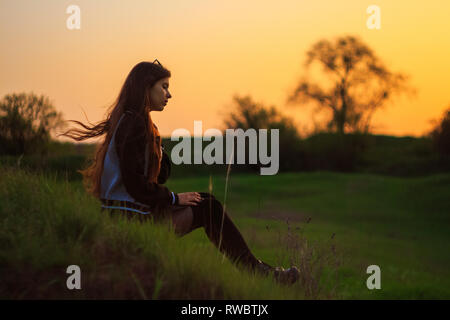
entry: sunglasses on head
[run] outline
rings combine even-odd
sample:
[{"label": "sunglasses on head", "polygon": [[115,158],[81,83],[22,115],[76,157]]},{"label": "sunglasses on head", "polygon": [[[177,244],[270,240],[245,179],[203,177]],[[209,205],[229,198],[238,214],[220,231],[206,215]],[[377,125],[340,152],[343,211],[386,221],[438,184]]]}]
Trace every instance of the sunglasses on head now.
[{"label": "sunglasses on head", "polygon": [[162,67],[161,63],[160,63],[156,58],[153,62],[154,65],[156,61],[158,64],[158,65]]}]

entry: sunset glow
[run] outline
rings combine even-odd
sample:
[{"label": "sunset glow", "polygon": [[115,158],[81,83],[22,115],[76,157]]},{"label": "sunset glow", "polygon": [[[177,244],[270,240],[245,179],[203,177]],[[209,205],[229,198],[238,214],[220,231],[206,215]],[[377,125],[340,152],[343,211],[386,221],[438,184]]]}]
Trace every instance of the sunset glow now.
[{"label": "sunset glow", "polygon": [[[410,76],[410,84],[417,89],[417,96],[400,96],[388,102],[384,110],[380,110],[373,116],[374,133],[421,136],[431,128],[430,120],[439,118],[450,103],[450,1],[439,0],[419,1],[364,1],[356,0],[334,1],[208,1],[204,0],[184,1],[119,1],[105,0],[43,1],[1,0],[0,5],[1,64],[0,83],[0,95],[16,92],[32,92],[48,96],[67,119],[86,121],[83,109],[92,123],[104,119],[106,109],[116,98],[128,72],[137,62],[158,60],[172,72],[170,83],[172,97],[163,113],[151,113],[163,136],[169,136],[177,127],[193,131],[194,120],[202,120],[204,129],[222,127],[223,115],[233,107],[232,95],[249,95],[256,101],[268,106],[273,105],[295,121],[302,135],[311,128],[311,108],[286,106],[285,100],[304,71],[303,66],[307,50],[317,41],[345,35],[359,36],[392,72],[402,72]],[[368,30],[366,9],[373,3],[381,8],[381,29]],[[66,25],[68,5],[78,5],[81,11],[81,29],[69,30]]]}]

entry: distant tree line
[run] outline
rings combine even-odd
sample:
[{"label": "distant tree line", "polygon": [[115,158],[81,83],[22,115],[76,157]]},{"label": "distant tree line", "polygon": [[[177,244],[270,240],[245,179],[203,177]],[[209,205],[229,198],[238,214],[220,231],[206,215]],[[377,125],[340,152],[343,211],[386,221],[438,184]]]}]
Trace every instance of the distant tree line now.
[{"label": "distant tree line", "polygon": [[[279,140],[280,164],[280,172],[326,170],[348,172],[366,172],[399,175],[420,175],[450,170],[450,164],[449,157],[450,149],[448,137],[450,133],[450,107],[430,135],[419,138],[409,137],[395,137],[379,135],[373,135],[365,131],[356,131],[343,134],[333,129],[319,131],[302,138],[295,125],[290,119],[283,115],[273,106],[269,108],[254,102],[248,97],[235,97],[236,106],[224,122],[226,128],[279,128],[280,132]],[[239,171],[253,171],[260,167],[253,165],[240,165],[234,164],[233,169]]]},{"label": "distant tree line", "polygon": [[[223,117],[224,129],[269,129],[279,129],[279,172],[322,170],[353,171],[403,175],[425,174],[450,169],[450,106],[428,135],[421,138],[403,137],[399,138],[379,135],[371,135],[371,118],[375,111],[384,106],[396,94],[404,92],[414,93],[415,89],[408,87],[406,75],[390,71],[367,45],[354,36],[338,37],[335,41],[321,40],[314,44],[307,54],[305,65],[307,71],[315,62],[320,66],[328,80],[327,86],[322,80],[320,85],[314,83],[311,76],[303,77],[288,96],[286,102],[289,106],[304,106],[310,102],[316,106],[314,113],[325,111],[328,116],[323,126],[308,136],[300,132],[293,121],[274,106],[267,107],[254,101],[250,96],[241,97],[237,95],[233,96],[234,107]],[[41,168],[45,165],[62,170],[66,169],[76,172],[84,161],[92,155],[88,152],[81,153],[72,151],[56,156],[56,149],[69,150],[63,144],[52,141],[50,133],[65,125],[62,117],[47,97],[24,93],[4,95],[0,103],[0,156],[29,156],[27,160],[30,165]],[[173,170],[181,176],[203,173],[224,172],[225,165],[195,165],[175,166]],[[232,165],[234,171],[259,171],[261,164]],[[33,156],[53,154],[53,159],[42,162]],[[163,139],[169,152],[175,143],[167,139]],[[246,160],[250,150],[246,144]],[[7,161],[15,161],[9,157]],[[87,148],[93,152],[94,148]]]}]

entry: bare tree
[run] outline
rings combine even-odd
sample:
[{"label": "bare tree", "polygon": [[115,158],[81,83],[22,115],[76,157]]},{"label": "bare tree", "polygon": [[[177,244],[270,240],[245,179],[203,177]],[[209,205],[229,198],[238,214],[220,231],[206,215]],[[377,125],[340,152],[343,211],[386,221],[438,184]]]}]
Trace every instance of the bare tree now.
[{"label": "bare tree", "polygon": [[304,65],[308,71],[314,62],[318,62],[326,75],[331,81],[329,88],[325,88],[309,81],[303,77],[293,92],[287,99],[288,104],[299,104],[313,101],[316,105],[315,111],[327,110],[331,111],[332,116],[327,124],[327,128],[342,134],[351,131],[369,132],[371,117],[376,110],[383,106],[392,95],[404,91],[414,92],[415,90],[406,85],[407,76],[399,73],[392,73],[383,65],[370,48],[357,38],[352,36],[346,36],[335,39],[334,43],[327,40],[322,40],[313,45],[307,53],[307,59]]},{"label": "bare tree", "polygon": [[14,154],[21,154],[32,153],[38,151],[43,151],[50,138],[50,132],[60,127],[64,126],[62,119],[62,114],[56,111],[49,98],[42,95],[38,96],[33,93],[28,94],[24,93],[16,94],[6,94],[0,102],[0,131],[1,153]]}]

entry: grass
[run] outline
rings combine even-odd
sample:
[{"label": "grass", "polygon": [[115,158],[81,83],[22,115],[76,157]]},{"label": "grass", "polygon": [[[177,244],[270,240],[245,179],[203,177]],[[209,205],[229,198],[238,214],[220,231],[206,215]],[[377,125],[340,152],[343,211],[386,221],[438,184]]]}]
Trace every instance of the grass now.
[{"label": "grass", "polygon": [[[37,175],[21,170],[2,167],[1,171],[0,194],[0,261],[1,275],[0,298],[8,299],[62,298],[67,299],[95,298],[106,299],[128,298],[137,299],[301,299],[307,295],[301,286],[286,287],[276,284],[272,278],[264,278],[241,271],[224,259],[214,247],[207,243],[190,238],[178,238],[168,226],[163,224],[142,223],[117,216],[111,217],[107,214],[101,214],[98,201],[84,193],[80,186],[60,181],[54,176],[45,174]],[[82,290],[71,291],[65,287],[67,278],[66,269],[69,265],[79,265],[82,272]]]},{"label": "grass", "polygon": [[[8,299],[60,298],[69,299],[91,298],[164,299],[444,299],[450,298],[449,264],[450,210],[450,174],[444,174],[408,179],[365,174],[347,174],[327,172],[303,173],[281,173],[275,176],[262,176],[246,174],[230,175],[225,199],[225,176],[212,177],[211,184],[214,196],[226,202],[226,208],[257,257],[271,264],[287,266],[295,263],[302,271],[302,281],[290,287],[277,284],[270,278],[263,278],[241,271],[224,259],[200,229],[179,239],[167,225],[144,224],[100,213],[98,201],[85,193],[80,182],[68,182],[49,174],[34,174],[18,168],[1,167],[0,172],[0,297]],[[173,178],[166,185],[175,192],[210,191],[210,177]],[[79,265],[82,271],[82,290],[66,290],[66,267],[73,264]],[[366,268],[373,263],[381,267],[381,290],[368,290],[366,286]]]},{"label": "grass", "polygon": [[[278,258],[276,243],[280,233],[288,233],[286,220],[291,222],[291,230],[299,229],[302,237],[317,249],[328,250],[334,245],[339,255],[338,279],[336,283],[337,298],[367,299],[378,298],[394,299],[429,298],[450,298],[450,252],[449,247],[450,241],[450,174],[441,174],[412,178],[404,178],[365,174],[349,174],[329,172],[308,173],[281,173],[275,176],[241,175],[231,175],[228,198],[228,210],[236,220],[238,225],[248,239],[249,245],[261,257],[271,263],[289,265],[289,258]],[[380,265],[382,274],[382,290],[368,290],[366,286],[366,268],[373,264]],[[168,186],[182,190],[191,185],[204,191],[208,179],[197,179],[170,180]],[[215,192],[220,200],[223,195],[224,179],[220,177],[215,181]]]}]

